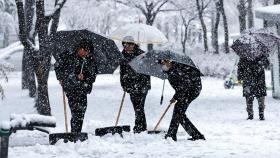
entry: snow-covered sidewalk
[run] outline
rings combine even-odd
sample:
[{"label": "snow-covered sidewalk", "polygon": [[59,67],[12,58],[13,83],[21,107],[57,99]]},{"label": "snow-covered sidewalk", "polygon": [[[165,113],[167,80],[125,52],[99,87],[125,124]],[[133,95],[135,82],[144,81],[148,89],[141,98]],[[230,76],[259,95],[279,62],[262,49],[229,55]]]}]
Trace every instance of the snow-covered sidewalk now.
[{"label": "snow-covered sidewalk", "polygon": [[[125,133],[123,139],[117,135],[107,135],[101,138],[94,135],[94,130],[99,127],[110,126],[114,125],[114,123],[123,92],[120,86],[118,73],[113,75],[102,75],[98,76],[93,88],[93,92],[88,96],[88,107],[85,118],[83,130],[89,133],[89,140],[82,143],[72,143],[64,144],[62,141],[53,146],[47,145],[39,145],[48,143],[48,138],[46,134],[34,131],[20,131],[12,135],[10,141],[9,158],[32,158],[36,157],[45,158],[55,157],[64,158],[74,158],[85,157],[89,158],[98,157],[110,158],[121,157],[133,157],[137,158],[156,157],[204,157],[208,158],[243,157],[261,158],[265,157],[278,158],[280,154],[280,101],[272,99],[270,90],[266,100],[265,121],[258,121],[258,115],[257,102],[254,101],[255,120],[249,121],[246,120],[247,114],[245,108],[245,100],[242,96],[242,87],[237,87],[229,90],[223,89],[223,80],[207,77],[203,78],[203,89],[200,96],[190,106],[187,112],[189,118],[206,137],[207,141],[187,141],[188,135],[180,126],[178,137],[178,142],[163,139],[163,134],[156,135]],[[33,107],[34,101],[28,97],[28,92],[20,90],[20,73],[14,73],[8,75],[10,76],[8,84],[4,85],[6,96],[5,100],[0,101],[0,120],[9,120],[10,113],[32,113],[35,111]],[[164,105],[159,105],[161,94],[162,80],[156,78],[152,78],[152,88],[147,97],[145,110],[149,129],[153,129],[161,114],[166,107],[174,92],[168,83],[165,90],[164,101]],[[63,132],[64,128],[63,105],[61,88],[56,80],[54,73],[51,72],[49,83],[49,92],[53,115],[57,121],[57,127],[51,132]],[[124,124],[134,125],[134,112],[128,96],[126,97],[124,106],[119,123]],[[170,110],[160,126],[161,129],[167,129],[171,120],[172,108]]]}]

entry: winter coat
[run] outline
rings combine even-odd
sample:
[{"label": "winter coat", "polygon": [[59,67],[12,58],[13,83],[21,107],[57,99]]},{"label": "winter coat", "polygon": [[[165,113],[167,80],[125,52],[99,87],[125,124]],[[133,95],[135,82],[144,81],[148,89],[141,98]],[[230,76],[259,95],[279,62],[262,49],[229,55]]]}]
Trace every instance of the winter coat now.
[{"label": "winter coat", "polygon": [[123,50],[122,52],[124,59],[121,59],[120,64],[120,80],[123,90],[129,93],[138,92],[146,93],[150,88],[151,90],[150,76],[148,75],[146,75],[135,72],[128,63],[137,56],[145,52],[138,48],[133,52],[135,53],[125,53]]},{"label": "winter coat", "polygon": [[174,89],[175,89],[175,93],[173,97],[176,100],[180,100],[188,98],[188,99],[192,100],[196,98],[199,95],[202,88],[201,80],[200,76],[202,76],[202,75],[199,70],[196,69],[180,63],[172,62],[172,67],[167,71],[168,77],[169,82]]},{"label": "winter coat", "polygon": [[[78,53],[73,51],[73,53],[69,52],[65,52],[61,54],[59,60],[57,61],[56,62],[54,66],[57,78],[60,82],[61,80],[64,91],[69,93],[74,91],[81,92],[89,94],[92,90],[92,85],[96,78],[97,74],[97,67],[92,54],[91,53],[83,59],[83,58],[78,55]],[[81,73],[82,64],[83,66],[82,74],[84,75],[84,80],[79,80],[77,75]],[[84,66],[83,64],[84,61]]]},{"label": "winter coat", "polygon": [[245,59],[242,59],[242,58],[239,60],[237,74],[238,80],[242,80],[243,82],[243,96],[246,97],[253,96],[258,97],[262,97],[267,95],[266,90],[265,78],[265,74],[264,67],[266,67],[269,65],[269,61],[268,58],[263,56],[253,61],[249,61]]}]

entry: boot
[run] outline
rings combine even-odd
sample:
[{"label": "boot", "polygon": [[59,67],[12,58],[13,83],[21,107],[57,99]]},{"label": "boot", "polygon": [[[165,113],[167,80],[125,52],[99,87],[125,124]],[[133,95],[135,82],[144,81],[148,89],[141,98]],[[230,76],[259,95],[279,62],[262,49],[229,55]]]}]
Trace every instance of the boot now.
[{"label": "boot", "polygon": [[195,135],[190,138],[188,138],[188,140],[195,141],[201,139],[202,140],[206,140],[204,136],[205,135]]},{"label": "boot", "polygon": [[264,115],[264,113],[260,113],[259,115],[259,119],[262,121],[265,120]]},{"label": "boot", "polygon": [[253,114],[248,114],[248,116],[247,120],[253,120]]},{"label": "boot", "polygon": [[143,132],[147,130],[148,129],[141,127],[137,126],[136,125],[133,129],[134,134]]},{"label": "boot", "polygon": [[166,139],[170,137],[171,137],[173,141],[177,141],[177,136],[173,134],[174,135],[168,134],[166,134],[164,138]]}]

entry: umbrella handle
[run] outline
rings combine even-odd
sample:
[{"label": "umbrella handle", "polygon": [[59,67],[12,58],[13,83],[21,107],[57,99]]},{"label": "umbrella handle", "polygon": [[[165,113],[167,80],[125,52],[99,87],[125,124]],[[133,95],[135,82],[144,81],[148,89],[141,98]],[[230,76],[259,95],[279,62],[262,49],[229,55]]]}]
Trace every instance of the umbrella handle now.
[{"label": "umbrella handle", "polygon": [[83,59],[83,62],[81,67],[80,74],[82,74],[83,69],[85,61],[85,59]]},{"label": "umbrella handle", "polygon": [[64,113],[65,125],[66,133],[68,133],[68,126],[67,121],[68,123],[67,118],[67,111],[66,102],[66,98],[63,88],[62,89],[63,99],[64,109]]},{"label": "umbrella handle", "polygon": [[164,80],[162,89],[162,93],[160,103],[161,106],[163,102],[163,96],[165,85],[165,80]]},{"label": "umbrella handle", "polygon": [[116,127],[119,121],[119,119],[123,105],[126,93],[125,90],[123,94],[123,95],[119,109],[117,116],[116,123],[115,121],[115,125]]},{"label": "umbrella handle", "polygon": [[170,103],[165,110],[161,116],[159,120],[154,128],[154,131],[156,131],[163,118],[173,103]]}]

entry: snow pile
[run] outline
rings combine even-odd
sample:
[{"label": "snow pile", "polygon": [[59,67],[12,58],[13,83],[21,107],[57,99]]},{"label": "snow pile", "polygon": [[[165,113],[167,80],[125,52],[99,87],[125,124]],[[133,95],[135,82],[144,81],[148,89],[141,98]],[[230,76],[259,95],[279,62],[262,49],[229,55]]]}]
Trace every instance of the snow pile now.
[{"label": "snow pile", "polygon": [[33,124],[40,125],[54,125],[56,124],[56,120],[55,117],[51,116],[46,116],[35,114],[11,114],[10,119],[11,119],[10,124],[11,128],[16,128],[20,127],[23,128]]},{"label": "snow pile", "polygon": [[0,131],[1,129],[4,130],[10,130],[11,127],[10,122],[6,121],[2,121],[1,123],[0,121]]}]

